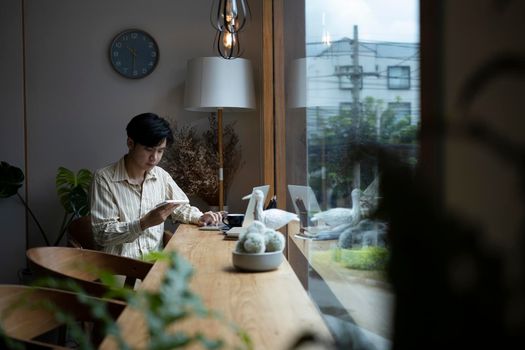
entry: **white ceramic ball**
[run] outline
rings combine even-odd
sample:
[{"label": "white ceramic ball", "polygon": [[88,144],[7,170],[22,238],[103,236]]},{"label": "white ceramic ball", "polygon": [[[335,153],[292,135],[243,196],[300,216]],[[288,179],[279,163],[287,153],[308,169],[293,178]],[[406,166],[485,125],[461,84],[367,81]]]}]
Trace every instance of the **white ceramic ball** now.
[{"label": "white ceramic ball", "polygon": [[258,233],[254,233],[250,232],[246,234],[243,245],[244,249],[247,253],[263,253],[265,250],[265,240],[264,236]]},{"label": "white ceramic ball", "polygon": [[284,248],[285,241],[284,237],[280,232],[274,231],[270,233],[267,233],[267,237],[268,239],[266,243],[266,252],[282,251]]}]

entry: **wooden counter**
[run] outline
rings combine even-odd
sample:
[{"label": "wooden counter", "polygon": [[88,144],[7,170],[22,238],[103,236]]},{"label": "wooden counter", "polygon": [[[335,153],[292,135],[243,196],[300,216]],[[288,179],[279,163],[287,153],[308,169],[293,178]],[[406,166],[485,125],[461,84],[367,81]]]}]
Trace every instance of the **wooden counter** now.
[{"label": "wooden counter", "polygon": [[[232,321],[249,334],[256,350],[286,350],[304,331],[312,331],[321,337],[330,338],[329,332],[316,308],[296,276],[286,259],[277,270],[257,273],[240,272],[233,268],[231,260],[231,253],[235,245],[235,241],[225,240],[222,234],[212,231],[199,231],[197,227],[190,225],[180,225],[174,236],[167,245],[166,250],[175,250],[185,257],[193,265],[195,272],[191,284],[191,289],[200,296],[207,307],[222,314],[226,320]],[[145,348],[148,338],[142,313],[127,307],[118,319],[125,340],[135,349]],[[231,344],[239,344],[238,339],[224,323],[214,320],[191,319],[174,325],[173,330],[183,329],[188,332],[201,331],[208,336],[224,339],[228,344],[227,349],[232,348]],[[139,288],[154,289],[158,287],[166,268],[165,264],[157,262]],[[116,345],[109,336],[101,345],[101,349],[117,349]]]}]

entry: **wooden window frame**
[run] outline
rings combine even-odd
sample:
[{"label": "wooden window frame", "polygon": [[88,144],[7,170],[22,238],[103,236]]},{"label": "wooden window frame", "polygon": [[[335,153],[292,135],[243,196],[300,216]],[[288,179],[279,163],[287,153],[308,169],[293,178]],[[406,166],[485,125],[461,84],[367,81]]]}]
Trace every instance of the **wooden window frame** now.
[{"label": "wooden window frame", "polygon": [[269,193],[278,196],[278,208],[286,208],[286,144],[284,86],[284,61],[283,26],[283,0],[263,0],[263,47],[262,60],[263,64],[262,89],[262,106],[263,170],[263,183],[270,185]]}]

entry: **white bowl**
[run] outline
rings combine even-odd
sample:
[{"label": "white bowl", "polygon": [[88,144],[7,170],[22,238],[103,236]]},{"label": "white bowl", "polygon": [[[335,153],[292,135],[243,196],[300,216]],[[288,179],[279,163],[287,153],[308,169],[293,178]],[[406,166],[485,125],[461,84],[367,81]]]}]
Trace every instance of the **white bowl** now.
[{"label": "white bowl", "polygon": [[259,253],[241,253],[234,251],[232,253],[232,261],[234,266],[239,269],[249,271],[267,271],[277,269],[283,260],[283,256],[282,251]]}]

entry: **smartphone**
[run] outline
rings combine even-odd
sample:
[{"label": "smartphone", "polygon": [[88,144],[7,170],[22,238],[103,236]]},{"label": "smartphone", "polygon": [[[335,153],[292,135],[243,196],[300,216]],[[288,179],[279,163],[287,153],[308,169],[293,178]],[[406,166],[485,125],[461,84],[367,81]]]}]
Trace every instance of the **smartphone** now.
[{"label": "smartphone", "polygon": [[168,204],[172,203],[175,204],[187,204],[190,202],[187,200],[166,200],[155,206],[158,207]]}]

